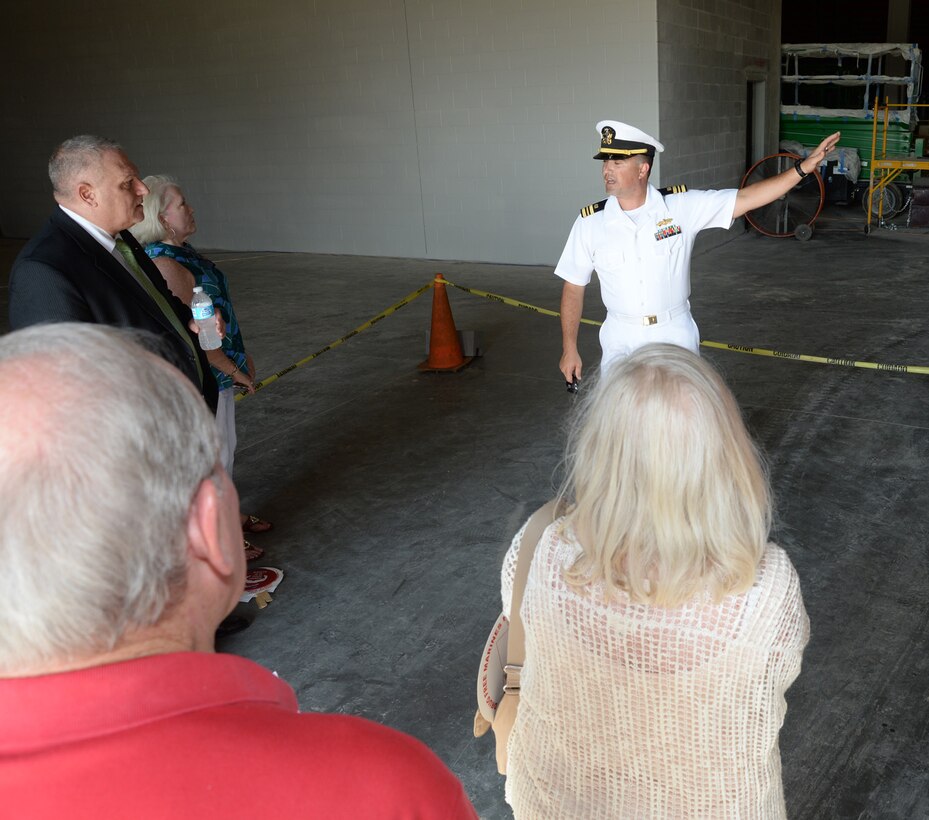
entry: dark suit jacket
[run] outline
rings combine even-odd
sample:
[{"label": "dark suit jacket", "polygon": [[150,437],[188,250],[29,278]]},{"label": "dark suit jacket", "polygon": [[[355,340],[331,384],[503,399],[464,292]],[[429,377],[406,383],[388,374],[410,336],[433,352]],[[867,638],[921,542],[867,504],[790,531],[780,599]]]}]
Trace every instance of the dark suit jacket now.
[{"label": "dark suit jacket", "polygon": [[197,342],[196,335],[187,329],[191,316],[190,309],[170,293],[161,274],[129,231],[122,231],[121,236],[130,245],[140,266],[177,314],[182,326],[191,338],[202,368],[204,382],[201,386],[191,348],[180,336],[151,297],[126,269],[77,223],[57,207],[41,232],[28,242],[14,262],[10,278],[9,311],[11,329],[16,329],[39,323],[79,321],[142,329],[154,333],[162,339],[167,350],[157,351],[189,377],[215,412],[217,398],[217,386],[206,357]]}]

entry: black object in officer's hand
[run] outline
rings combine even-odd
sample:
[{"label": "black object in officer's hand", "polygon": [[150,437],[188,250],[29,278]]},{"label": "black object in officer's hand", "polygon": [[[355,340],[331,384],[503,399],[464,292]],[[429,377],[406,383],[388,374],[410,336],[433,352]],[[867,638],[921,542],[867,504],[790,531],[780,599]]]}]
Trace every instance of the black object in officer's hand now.
[{"label": "black object in officer's hand", "polygon": [[579,384],[577,376],[574,376],[572,382],[566,382],[567,392],[576,394],[579,390]]}]

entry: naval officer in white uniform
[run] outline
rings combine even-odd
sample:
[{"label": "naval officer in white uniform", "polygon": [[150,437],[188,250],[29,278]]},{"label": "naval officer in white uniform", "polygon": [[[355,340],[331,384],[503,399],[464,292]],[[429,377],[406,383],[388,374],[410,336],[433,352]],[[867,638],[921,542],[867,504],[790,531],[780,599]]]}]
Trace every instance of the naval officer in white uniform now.
[{"label": "naval officer in white uniform", "polygon": [[690,313],[690,259],[697,232],[709,227],[729,228],[737,218],[780,197],[815,170],[840,139],[838,131],[826,138],[815,150],[784,173],[739,190],[690,191],[680,188],[658,190],[648,182],[655,154],[664,150],[662,143],[642,131],[620,122],[605,120],[595,126],[602,142],[594,159],[603,161],[602,173],[608,198],[581,209],[554,273],[564,280],[561,307],[563,350],[560,367],[568,383],[581,378],[582,362],[576,346],[585,288],[596,269],[607,316],[599,334],[602,351],[601,368],[650,342],[669,342],[698,352],[699,332]]}]

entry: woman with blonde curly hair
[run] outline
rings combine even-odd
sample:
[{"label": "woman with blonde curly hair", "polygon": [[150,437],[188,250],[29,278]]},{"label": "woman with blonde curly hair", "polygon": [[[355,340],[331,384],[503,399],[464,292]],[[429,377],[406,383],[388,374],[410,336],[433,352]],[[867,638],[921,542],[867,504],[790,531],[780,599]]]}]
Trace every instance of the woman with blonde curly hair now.
[{"label": "woman with blonde curly hair", "polygon": [[[568,445],[568,476],[562,493],[572,504],[565,515],[548,526],[536,547],[521,607],[526,643],[518,716],[508,744],[506,795],[517,818],[785,818],[778,738],[786,709],[784,694],[798,674],[809,631],[797,575],[784,550],[768,541],[772,503],[765,473],[732,394],[711,366],[689,351],[672,345],[649,345],[612,366],[588,396]],[[502,576],[503,611],[508,612],[521,531],[506,556]]]}]

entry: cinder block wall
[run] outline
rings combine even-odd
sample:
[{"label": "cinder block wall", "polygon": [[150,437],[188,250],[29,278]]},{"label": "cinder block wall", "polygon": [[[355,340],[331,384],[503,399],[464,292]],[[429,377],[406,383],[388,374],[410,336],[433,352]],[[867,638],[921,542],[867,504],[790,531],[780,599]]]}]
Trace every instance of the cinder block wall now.
[{"label": "cinder block wall", "polygon": [[662,166],[669,183],[682,182],[692,187],[717,188],[737,185],[745,171],[747,84],[751,78],[767,77],[766,144],[775,152],[778,127],[780,3],[776,0],[658,0],[658,54],[660,86],[659,114],[662,139],[668,149]]},{"label": "cinder block wall", "polygon": [[[592,0],[570,4],[554,0],[383,0],[275,0],[260,6],[244,0],[166,0],[154,10],[103,2],[63,4],[52,15],[42,4],[19,4],[7,12],[5,48],[0,55],[0,231],[7,236],[28,236],[40,226],[52,203],[44,165],[53,146],[72,133],[99,132],[120,140],[144,173],[179,175],[198,214],[200,245],[238,249],[267,249],[535,263],[554,263],[578,208],[602,196],[593,125],[600,118],[615,117],[633,122],[670,143],[664,162],[678,179],[718,152],[677,155],[674,117],[664,115],[670,82],[658,83],[663,66],[658,7],[681,6],[668,0]],[[697,68],[714,76],[719,67],[701,63]]]},{"label": "cinder block wall", "polygon": [[[658,36],[659,112],[661,138],[666,147],[662,168],[663,184],[683,183],[692,188],[738,187],[746,168],[747,89],[750,80],[766,79],[765,134],[766,154],[777,150],[780,79],[780,0],[657,0]],[[727,234],[721,230],[702,233],[698,250],[726,240]],[[740,224],[731,230],[741,230]]]}]

